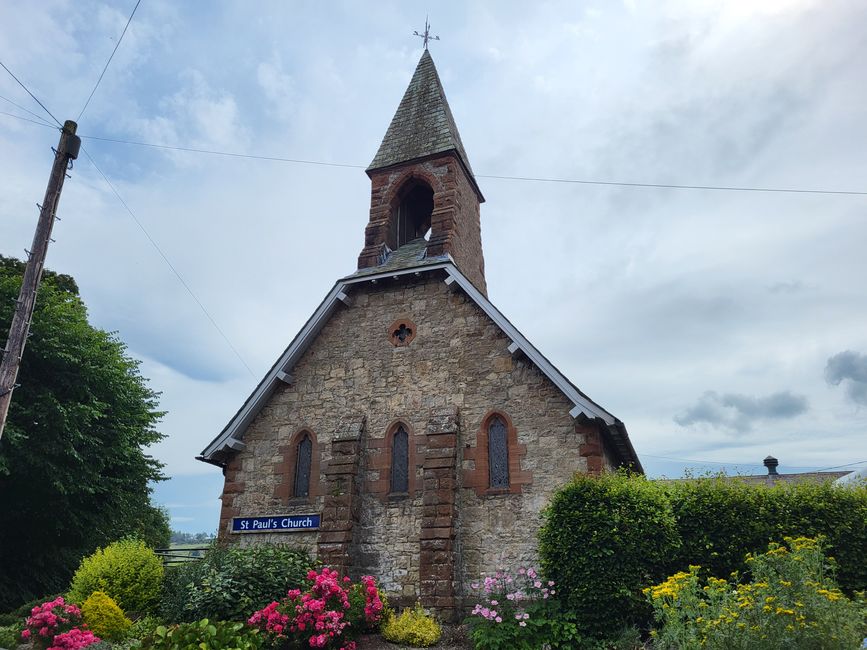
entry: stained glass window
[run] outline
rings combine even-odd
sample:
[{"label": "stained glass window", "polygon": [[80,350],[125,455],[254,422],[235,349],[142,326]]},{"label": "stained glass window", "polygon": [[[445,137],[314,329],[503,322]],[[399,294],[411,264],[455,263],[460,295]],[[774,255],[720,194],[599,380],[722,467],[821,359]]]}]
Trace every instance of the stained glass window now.
[{"label": "stained glass window", "polygon": [[391,492],[396,493],[403,493],[409,491],[408,481],[409,477],[408,438],[408,434],[401,424],[393,435],[392,450],[391,483]]},{"label": "stained glass window", "polygon": [[488,452],[490,483],[490,488],[509,488],[508,450],[506,425],[501,418],[494,416],[488,423]]},{"label": "stained glass window", "polygon": [[305,433],[298,444],[294,489],[294,496],[299,497],[309,497],[312,454],[312,442],[309,436]]}]

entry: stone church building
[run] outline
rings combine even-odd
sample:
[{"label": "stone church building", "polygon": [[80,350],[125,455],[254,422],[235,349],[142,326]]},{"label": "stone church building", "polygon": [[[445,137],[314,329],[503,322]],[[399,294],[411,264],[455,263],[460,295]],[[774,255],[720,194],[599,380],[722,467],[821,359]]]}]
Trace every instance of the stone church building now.
[{"label": "stone church building", "polygon": [[372,182],[370,212],[356,271],[338,281],[241,408],[198,458],[222,467],[225,476],[219,534],[222,539],[243,544],[265,541],[302,544],[326,564],[353,575],[372,574],[397,604],[418,601],[448,617],[456,612],[470,583],[483,573],[533,563],[540,514],[553,492],[578,472],[592,473],[623,466],[642,469],[622,422],[583,393],[529,342],[487,298],[479,210],[484,199],[470,165],[431,56],[425,51],[367,173]]}]

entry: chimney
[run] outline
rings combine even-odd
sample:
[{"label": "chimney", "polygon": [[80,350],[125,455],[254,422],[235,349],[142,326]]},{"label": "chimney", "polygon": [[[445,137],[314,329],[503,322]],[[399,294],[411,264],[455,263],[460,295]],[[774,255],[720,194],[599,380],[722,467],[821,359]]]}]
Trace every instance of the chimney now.
[{"label": "chimney", "polygon": [[777,459],[769,455],[764,459],[763,463],[765,467],[767,467],[769,476],[778,476],[777,469],[776,469],[779,463]]}]

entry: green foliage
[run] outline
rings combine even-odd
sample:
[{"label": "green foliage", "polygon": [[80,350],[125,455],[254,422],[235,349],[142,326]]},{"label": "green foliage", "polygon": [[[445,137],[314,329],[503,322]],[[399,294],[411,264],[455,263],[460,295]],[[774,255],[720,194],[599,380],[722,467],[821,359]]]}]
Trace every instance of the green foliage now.
[{"label": "green foliage", "polygon": [[644,590],[661,626],[652,632],[654,647],[660,650],[689,650],[703,648],[711,650],[787,650],[792,647],[807,650],[845,650],[859,647],[867,629],[865,611],[843,595],[834,582],[830,565],[824,556],[818,541],[810,538],[786,538],[788,548],[771,542],[767,552],[756,556],[748,555],[746,559],[752,575],[752,581],[739,583],[711,577],[702,587],[698,565],[689,566],[689,572],[679,571],[660,584]]},{"label": "green foliage", "polygon": [[540,532],[540,554],[545,576],[555,581],[564,606],[573,613],[579,629],[593,636],[603,637],[630,624],[641,624],[648,619],[651,610],[641,594],[641,588],[665,577],[671,557],[679,545],[675,520],[665,493],[659,484],[618,473],[598,478],[580,475],[557,493],[544,514],[544,524]]},{"label": "green foliage", "polygon": [[143,541],[134,539],[124,539],[111,544],[104,549],[99,549],[93,554],[82,561],[73,578],[68,596],[71,601],[81,603],[91,594],[97,591],[103,591],[112,598],[124,611],[142,613],[154,611],[158,605],[163,574],[161,559]]},{"label": "green foliage", "polygon": [[161,602],[161,615],[168,622],[189,622],[204,618],[215,620],[245,620],[253,612],[276,600],[282,599],[290,588],[301,588],[312,563],[306,552],[283,545],[259,545],[248,547],[212,547],[202,559],[167,569]]},{"label": "green foliage", "polygon": [[761,551],[770,542],[781,542],[785,536],[823,537],[826,549],[836,560],[839,567],[838,581],[846,593],[867,589],[867,563],[863,559],[867,554],[867,487],[862,485],[844,488],[828,483],[777,484],[773,487],[752,485],[735,480],[712,477],[671,483],[666,486],[682,543],[680,549],[672,558],[669,573],[689,564],[699,565],[714,575],[728,575],[733,571],[747,571],[744,559],[747,554]]},{"label": "green foliage", "polygon": [[21,623],[0,627],[0,648],[4,648],[8,649],[17,648],[21,641],[21,632],[25,626]]},{"label": "green foliage", "polygon": [[33,607],[38,606],[45,602],[49,602],[54,600],[59,596],[64,596],[64,594],[57,593],[51,595],[39,597],[22,604],[8,613],[0,614],[0,626],[8,626],[21,623],[31,614]]},{"label": "green foliage", "polygon": [[435,619],[427,614],[418,603],[413,609],[404,609],[400,615],[395,616],[392,612],[383,623],[381,629],[381,634],[387,641],[417,647],[429,647],[435,645],[441,637],[442,629]]},{"label": "green foliage", "polygon": [[122,610],[112,598],[103,591],[95,591],[86,599],[81,607],[83,621],[92,632],[102,639],[113,641],[120,641],[127,635],[132,623],[124,614]]},{"label": "green foliage", "polygon": [[206,618],[196,622],[177,625],[169,627],[159,626],[152,635],[143,641],[141,648],[157,650],[185,650],[193,648],[204,650],[257,650],[263,647],[265,640],[259,629],[249,627],[239,622],[211,622]]},{"label": "green foliage", "polygon": [[142,640],[153,634],[158,627],[163,625],[163,621],[157,617],[148,615],[140,618],[134,621],[128,630],[126,636],[128,640]]},{"label": "green foliage", "polygon": [[[150,504],[151,482],[162,479],[160,463],[146,454],[143,449],[163,437],[153,428],[161,415],[157,410],[157,395],[149,388],[123,343],[115,335],[91,327],[73,278],[46,271],[41,285],[27,343],[0,448],[0,492],[4,497],[0,516],[0,609],[7,609],[45,593],[64,589],[81,558],[122,535],[138,533],[151,544],[166,545],[169,533],[166,515]],[[23,263],[0,256],[0,341],[6,340],[23,273]]]}]

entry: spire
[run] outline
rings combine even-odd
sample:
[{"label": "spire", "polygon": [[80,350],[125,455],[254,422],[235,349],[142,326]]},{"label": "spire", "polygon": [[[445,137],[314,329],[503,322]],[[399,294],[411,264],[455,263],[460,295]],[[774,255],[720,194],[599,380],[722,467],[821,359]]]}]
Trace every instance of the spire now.
[{"label": "spire", "polygon": [[472,170],[432,58],[429,51],[424,50],[411,81],[401,101],[375,157],[368,168],[368,172],[447,152],[454,151],[465,169],[474,186],[476,185]]}]

